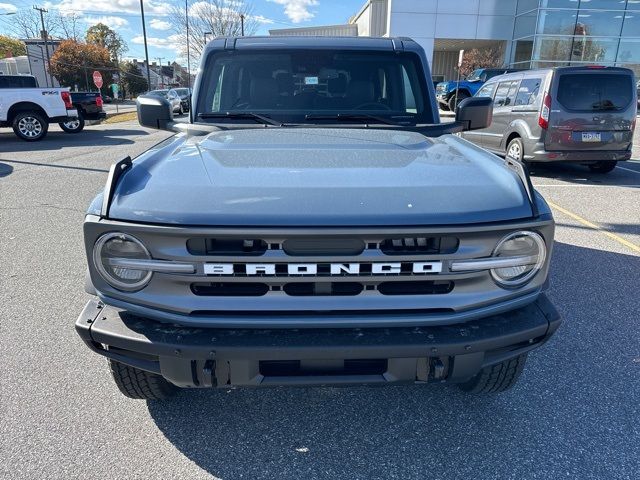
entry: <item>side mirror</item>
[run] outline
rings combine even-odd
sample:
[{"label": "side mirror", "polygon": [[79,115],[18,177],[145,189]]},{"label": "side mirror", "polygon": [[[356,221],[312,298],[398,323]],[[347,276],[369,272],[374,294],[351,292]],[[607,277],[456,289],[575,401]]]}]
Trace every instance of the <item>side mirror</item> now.
[{"label": "side mirror", "polygon": [[141,126],[162,130],[171,130],[174,123],[173,118],[173,112],[170,102],[166,99],[161,97],[150,95],[142,95],[137,98],[136,104],[138,120]]},{"label": "side mirror", "polygon": [[493,105],[493,100],[489,97],[471,97],[461,101],[456,108],[456,121],[463,123],[465,131],[487,128],[492,123]]}]

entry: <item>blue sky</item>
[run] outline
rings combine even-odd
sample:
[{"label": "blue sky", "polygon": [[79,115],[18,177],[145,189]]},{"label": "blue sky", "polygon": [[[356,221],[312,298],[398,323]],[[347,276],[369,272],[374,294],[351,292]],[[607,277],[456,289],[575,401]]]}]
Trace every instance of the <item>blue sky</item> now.
[{"label": "blue sky", "polygon": [[[246,0],[253,8],[254,15],[263,20],[257,34],[268,34],[268,29],[345,23],[364,4],[365,0]],[[129,47],[128,57],[144,58],[144,48],[142,44],[142,30],[139,12],[139,0],[48,0],[39,3],[51,11],[74,12],[81,16],[81,20],[87,26],[101,21],[119,32],[127,42]],[[150,59],[156,57],[165,57],[165,61],[175,58],[176,52],[171,37],[174,32],[166,16],[167,6],[175,2],[184,6],[184,0],[144,0]],[[35,0],[0,0],[0,34],[11,34],[11,16],[2,16],[3,13],[26,9],[32,10]],[[199,0],[189,0],[191,6]],[[237,0],[225,0],[231,2]]]}]

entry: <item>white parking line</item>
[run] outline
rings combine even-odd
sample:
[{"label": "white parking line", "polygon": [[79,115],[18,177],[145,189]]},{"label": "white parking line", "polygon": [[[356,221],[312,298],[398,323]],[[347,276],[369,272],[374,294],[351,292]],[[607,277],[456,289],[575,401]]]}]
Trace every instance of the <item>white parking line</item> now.
[{"label": "white parking line", "polygon": [[587,184],[533,184],[534,187],[551,187],[574,188],[581,188],[594,187],[598,188],[602,187],[629,188],[640,188],[640,184],[622,185],[609,185]]},{"label": "white parking line", "polygon": [[635,170],[622,167],[618,166],[615,168],[631,172],[638,174],[640,174],[640,171]]}]

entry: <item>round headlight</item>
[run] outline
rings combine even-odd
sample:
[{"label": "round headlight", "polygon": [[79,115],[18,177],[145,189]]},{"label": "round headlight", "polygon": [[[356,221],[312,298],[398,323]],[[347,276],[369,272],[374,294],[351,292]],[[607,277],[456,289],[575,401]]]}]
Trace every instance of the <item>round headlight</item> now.
[{"label": "round headlight", "polygon": [[151,256],[145,246],[136,238],[128,234],[113,232],[102,235],[96,242],[94,246],[93,258],[96,268],[105,281],[118,290],[133,291],[143,288],[149,281],[152,275],[151,270],[144,270],[127,267],[127,263],[131,264],[133,260],[150,260]]},{"label": "round headlight", "polygon": [[504,287],[518,287],[524,285],[533,278],[544,265],[546,257],[546,246],[543,238],[538,233],[527,231],[518,231],[508,235],[499,242],[494,251],[493,256],[497,258],[508,258],[513,257],[515,265],[492,269],[491,274],[495,282]]}]

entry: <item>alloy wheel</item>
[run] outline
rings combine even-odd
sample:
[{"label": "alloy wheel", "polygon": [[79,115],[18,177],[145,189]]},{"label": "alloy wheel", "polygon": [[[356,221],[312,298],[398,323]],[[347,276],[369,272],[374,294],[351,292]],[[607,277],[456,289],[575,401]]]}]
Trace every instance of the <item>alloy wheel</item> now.
[{"label": "alloy wheel", "polygon": [[42,134],[43,129],[42,125],[39,120],[33,117],[29,116],[25,116],[19,120],[18,124],[18,128],[21,134],[29,138],[33,138],[37,137]]}]

